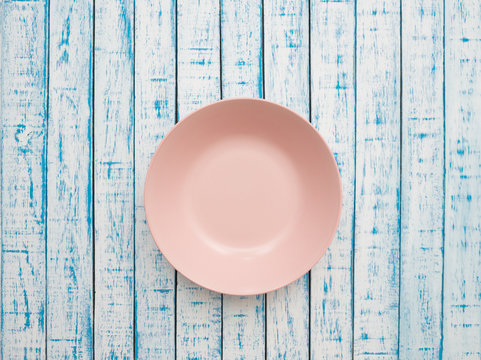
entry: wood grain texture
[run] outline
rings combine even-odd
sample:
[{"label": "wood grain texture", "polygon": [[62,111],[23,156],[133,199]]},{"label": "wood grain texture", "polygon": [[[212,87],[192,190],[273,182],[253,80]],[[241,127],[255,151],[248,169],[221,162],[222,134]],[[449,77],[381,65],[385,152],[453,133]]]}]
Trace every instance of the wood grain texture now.
[{"label": "wood grain texture", "polygon": [[403,359],[439,359],[441,350],[442,302],[444,178],[444,137],[443,76],[444,71],[443,56],[443,2],[435,0],[409,1],[403,0],[402,5],[402,157],[401,202],[401,260],[399,344],[399,357]]},{"label": "wood grain texture", "polygon": [[356,172],[354,282],[354,359],[398,359],[399,275],[399,223],[400,181],[400,2],[396,1],[369,0],[357,2],[357,39],[356,68],[357,72],[356,89],[357,98],[356,117]]},{"label": "wood grain texture", "polygon": [[[192,111],[202,106],[220,99],[220,25],[219,0],[200,0],[196,2],[181,0],[177,2],[177,64],[178,68],[177,87],[178,112],[179,120]],[[205,289],[193,283],[181,275],[177,274],[177,335],[176,342],[178,359],[220,359],[222,354],[222,299],[220,294]]]},{"label": "wood grain texture", "polygon": [[156,148],[167,132],[175,123],[175,93],[176,89],[175,70],[175,38],[175,2],[168,0],[154,2],[139,0],[135,2],[135,181],[135,315],[136,319],[135,338],[136,357],[140,359],[175,359],[175,271],[163,257],[154,242],[146,223],[144,205],[144,183],[148,165]]},{"label": "wood grain texture", "polygon": [[134,298],[133,294],[134,258],[134,122],[133,55],[133,2],[129,0],[109,1],[97,1],[95,3],[95,58],[94,79],[95,84],[94,109],[94,133],[95,229],[95,358],[131,358],[134,352],[133,339],[134,330],[133,317]]},{"label": "wood grain texture", "polygon": [[46,268],[45,261],[46,211],[46,158],[47,114],[47,66],[48,52],[47,39],[48,9],[46,1],[24,2],[9,1],[2,4],[2,32],[1,139],[1,204],[2,212],[1,225],[2,259],[1,357],[3,359],[31,358],[38,359],[45,359],[45,334]]},{"label": "wood grain texture", "polygon": [[[28,1],[0,0],[0,256],[0,359],[88,358],[191,359],[481,359],[481,6],[478,0],[244,0],[156,0],[50,0]],[[262,97],[286,105],[311,121],[332,147],[343,181],[343,213],[337,236],[324,258],[305,276],[289,286],[265,296],[244,297],[224,296],[202,289],[174,271],[155,246],[145,222],[143,191],[145,173],[154,150],[174,123],[201,106],[223,97]]]},{"label": "wood grain texture", "polygon": [[318,129],[333,151],[340,171],[343,188],[343,210],[337,234],[327,252],[318,264],[311,270],[311,297],[310,301],[311,321],[310,325],[311,359],[352,359],[352,255],[354,211],[355,151],[355,75],[354,71],[355,33],[355,1],[340,2],[315,0],[311,1],[310,22],[311,49],[310,54],[311,76],[311,122]]},{"label": "wood grain texture", "polygon": [[445,222],[444,282],[443,359],[481,359],[481,353],[481,124],[481,3],[475,0],[452,1],[446,0],[446,50],[445,54],[446,66],[445,108],[446,114],[446,187]]},{"label": "wood grain texture", "polygon": [[[251,0],[243,2],[232,0],[223,0],[221,4],[221,18],[222,90],[223,98],[236,97],[262,97],[262,5],[260,0]],[[223,359],[265,359],[265,334],[264,327],[265,323],[264,296],[233,296],[223,295]]]},{"label": "wood grain texture", "polygon": [[262,64],[263,60],[262,49],[262,0],[250,0],[242,2],[234,0],[221,0],[221,23],[222,41],[221,45],[222,65],[222,92],[223,98],[238,97],[252,97],[259,98],[263,96],[263,81]]},{"label": "wood grain texture", "polygon": [[[309,118],[309,10],[307,1],[265,0],[264,4],[265,98],[285,105],[307,119]],[[298,280],[284,288],[267,294],[266,305],[266,359],[280,358],[285,359],[307,359],[309,355],[309,283],[307,274]]]},{"label": "wood grain texture", "polygon": [[92,4],[90,0],[72,1],[51,0],[50,5],[49,77],[49,105],[47,163],[47,296],[47,353],[49,358],[90,358],[92,354],[93,272],[92,233],[92,147],[91,128],[92,112]]},{"label": "wood grain texture", "polygon": [[237,296],[223,295],[223,359],[265,359],[265,312],[264,295],[250,296]]},{"label": "wood grain texture", "polygon": [[2,192],[3,184],[2,180],[3,172],[2,160],[3,146],[3,128],[4,118],[3,114],[4,88],[5,87],[3,73],[3,64],[4,60],[3,56],[4,52],[3,45],[3,38],[5,33],[4,24],[4,0],[0,0],[0,356],[2,356],[3,350],[3,285],[2,287],[3,280],[3,253],[2,249],[3,239],[3,229],[2,225],[3,221],[3,211]]}]

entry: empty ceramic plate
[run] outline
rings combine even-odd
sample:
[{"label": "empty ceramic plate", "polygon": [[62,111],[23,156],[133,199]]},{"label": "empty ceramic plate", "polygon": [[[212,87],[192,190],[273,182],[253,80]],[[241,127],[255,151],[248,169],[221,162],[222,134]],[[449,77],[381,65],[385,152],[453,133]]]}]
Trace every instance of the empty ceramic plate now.
[{"label": "empty ceramic plate", "polygon": [[326,143],[319,134],[306,120],[287,108],[264,100],[252,99],[231,99],[210,104],[190,114],[175,126],[163,140],[152,158],[145,182],[145,208],[148,224],[156,244],[169,262],[182,274],[196,283],[214,291],[236,295],[248,295],[268,292],[288,284],[305,274],[325,253],[335,234],[341,211],[341,184],[336,162]]}]

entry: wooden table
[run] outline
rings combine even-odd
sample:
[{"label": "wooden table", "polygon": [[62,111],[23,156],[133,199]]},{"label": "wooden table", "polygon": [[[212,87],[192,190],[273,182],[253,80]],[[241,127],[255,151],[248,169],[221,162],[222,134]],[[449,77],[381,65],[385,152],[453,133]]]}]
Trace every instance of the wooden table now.
[{"label": "wooden table", "polygon": [[[80,0],[1,1],[2,16],[1,31],[1,352],[4,359],[131,359],[440,359],[481,359],[481,3],[477,0],[349,0],[343,1],[307,0]],[[154,245],[146,225],[143,204],[143,183],[150,156],[167,131],[190,111],[216,100],[235,96],[262,97],[286,105],[311,121],[332,147],[343,179],[343,215],[337,235],[327,255],[305,276],[282,290],[254,297],[223,296],[198,287],[173,270]]]}]

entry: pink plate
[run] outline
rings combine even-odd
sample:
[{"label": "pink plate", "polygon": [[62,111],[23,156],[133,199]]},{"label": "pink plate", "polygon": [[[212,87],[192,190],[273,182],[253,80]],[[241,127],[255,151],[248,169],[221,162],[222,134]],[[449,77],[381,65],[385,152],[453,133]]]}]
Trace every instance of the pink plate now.
[{"label": "pink plate", "polygon": [[163,140],[152,158],[145,182],[145,209],[148,223],[155,242],[169,262],[182,274],[196,283],[214,291],[235,295],[250,295],[272,291],[288,284],[305,274],[325,253],[334,236],[341,213],[341,184],[336,162],[326,143],[315,129],[299,115],[284,107],[267,101],[254,99],[232,99],[213,103],[190,114],[177,124]]}]

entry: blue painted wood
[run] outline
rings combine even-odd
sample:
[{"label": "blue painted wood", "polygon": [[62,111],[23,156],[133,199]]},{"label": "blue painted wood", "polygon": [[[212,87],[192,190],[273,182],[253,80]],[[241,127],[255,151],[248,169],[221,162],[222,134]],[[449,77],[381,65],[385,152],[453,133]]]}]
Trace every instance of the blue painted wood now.
[{"label": "blue painted wood", "polygon": [[443,5],[440,0],[402,1],[402,158],[401,201],[401,240],[399,357],[403,359],[439,359],[441,349],[443,240],[444,176],[444,150],[443,75],[444,71],[443,58]]},{"label": "blue painted wood", "polygon": [[445,145],[446,161],[446,171],[444,278],[443,344],[443,359],[481,359],[481,100],[481,2],[474,0],[466,0],[458,1],[446,0],[445,32],[446,36],[445,61],[446,66],[445,81],[446,141]]},{"label": "blue painted wood", "polygon": [[47,1],[28,2],[4,1],[2,5],[1,21],[2,31],[1,65],[2,71],[1,94],[1,177],[1,265],[2,302],[1,313],[1,359],[10,359],[25,358],[32,359],[45,359],[46,275],[45,253],[46,247],[46,160],[47,112],[47,75],[48,43],[47,38],[48,10]]},{"label": "blue painted wood", "polygon": [[[236,97],[262,97],[262,4],[260,0],[252,0],[241,2],[234,0],[223,0],[221,4],[221,20],[222,92],[223,98]],[[265,355],[265,317],[264,296],[233,296],[223,295],[223,359],[263,359]]]},{"label": "blue painted wood", "polygon": [[[264,2],[264,41],[265,77],[265,98],[282,104],[297,112],[308,120],[309,116],[309,10],[307,1],[268,0]],[[280,358],[285,359],[307,359],[309,355],[309,287],[308,274],[284,288],[267,294],[266,301],[266,355],[268,359]]]},{"label": "blue painted wood", "polygon": [[340,171],[343,188],[343,210],[337,234],[326,254],[311,272],[310,310],[311,314],[310,332],[311,346],[311,359],[352,359],[352,255],[354,212],[355,144],[355,66],[354,62],[355,42],[355,1],[340,2],[315,0],[311,1],[310,18],[311,47],[310,52],[311,78],[311,122],[321,133],[333,151]]},{"label": "blue painted wood", "polygon": [[103,1],[96,0],[95,4],[94,103],[94,164],[95,200],[94,204],[95,228],[95,331],[94,348],[95,358],[132,358],[134,350],[134,210],[134,133],[133,42],[133,0]]},{"label": "blue painted wood", "polygon": [[[1,358],[36,358],[140,358],[257,359],[406,358],[481,359],[481,327],[481,175],[480,106],[481,6],[477,0],[362,1],[224,0],[98,1],[84,0],[18,2],[1,0],[1,90],[0,197],[1,268]],[[144,220],[143,181],[152,152],[175,121],[198,107],[224,96],[261,96],[264,84],[266,98],[285,104],[311,120],[334,150],[343,181],[344,209],[339,230],[332,247],[310,275],[285,288],[262,297],[224,297],[201,288],[175,273],[153,244]]]},{"label": "blue painted wood", "polygon": [[4,27],[4,0],[0,0],[0,120],[1,118],[0,127],[0,332],[0,355],[0,357],[3,351],[3,300],[3,270],[3,229],[2,225],[3,221],[3,212],[2,193],[3,183],[2,179],[3,169],[2,164],[3,142],[3,125],[4,121],[3,112],[3,87],[4,89],[3,65],[4,57],[3,59],[4,50],[2,45],[5,32]]},{"label": "blue painted wood", "polygon": [[[220,9],[218,0],[202,0],[195,2],[180,0],[177,4],[177,85],[178,115],[180,120],[193,110],[220,99]],[[205,289],[193,283],[181,275],[177,273],[177,326],[176,351],[178,359],[220,359],[222,351],[222,299],[220,294]]]},{"label": "blue painted wood", "polygon": [[49,358],[90,358],[92,354],[93,273],[92,232],[92,110],[92,4],[91,0],[73,1],[57,1],[50,1],[49,82],[49,103],[47,163],[47,313],[47,353]]},{"label": "blue painted wood", "polygon": [[175,3],[170,0],[154,1],[136,0],[135,5],[135,182],[135,355],[137,359],[175,359],[175,271],[163,257],[154,242],[146,223],[143,192],[146,172],[153,153],[165,134],[175,123],[176,90],[175,67],[175,38]]},{"label": "blue painted wood", "polygon": [[399,276],[399,253],[400,161],[400,1],[369,0],[357,2],[356,77],[356,161],[354,287],[354,359],[398,359]]}]

